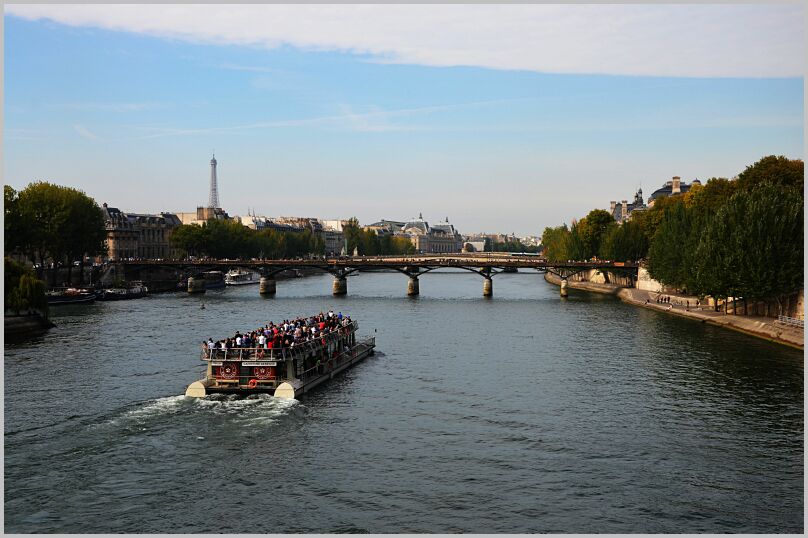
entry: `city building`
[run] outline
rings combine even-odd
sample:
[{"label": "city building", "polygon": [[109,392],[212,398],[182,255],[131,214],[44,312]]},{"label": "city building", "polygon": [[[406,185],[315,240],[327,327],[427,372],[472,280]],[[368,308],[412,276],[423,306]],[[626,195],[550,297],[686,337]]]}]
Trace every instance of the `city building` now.
[{"label": "city building", "polygon": [[149,214],[125,213],[104,203],[102,207],[107,237],[107,259],[112,260],[119,260],[133,257],[147,259],[164,259],[175,258],[179,256],[177,250],[171,247],[170,238],[174,229],[182,224],[180,220],[176,215],[171,213]]},{"label": "city building", "polygon": [[335,220],[321,219],[320,221],[325,229],[327,229],[342,232],[344,227],[347,226],[349,221],[345,219],[339,220]]},{"label": "city building", "polygon": [[326,256],[338,256],[346,253],[347,246],[343,228],[349,222],[346,220],[335,220],[319,219],[322,226],[322,233],[325,245],[325,252]]},{"label": "city building", "polygon": [[481,241],[464,241],[462,252],[482,252],[486,251],[486,241],[485,240]]},{"label": "city building", "polygon": [[447,218],[444,222],[431,227],[420,215],[417,219],[412,219],[404,224],[399,231],[393,235],[408,237],[418,253],[439,253],[460,252],[463,247],[463,240],[461,236]]},{"label": "city building", "polygon": [[102,211],[105,223],[107,252],[107,258],[111,260],[117,260],[135,257],[138,249],[139,230],[135,230],[134,224],[125,213],[121,212],[118,208],[109,207],[107,203],[102,203]]},{"label": "city building", "polygon": [[[324,240],[324,251],[327,256],[335,256],[341,253],[345,245],[345,239],[342,230],[342,224],[348,221],[326,221],[309,217],[281,217],[271,218],[249,214],[245,216],[235,217],[242,225],[255,230],[263,230],[268,229],[283,232],[300,233],[307,229]],[[332,226],[339,226],[338,230]]]},{"label": "city building", "polygon": [[394,235],[401,232],[406,222],[400,221],[391,221],[383,219],[379,221],[363,227],[363,228],[375,231],[378,236],[390,235]]},{"label": "city building", "polygon": [[695,185],[701,185],[701,182],[697,179],[695,179],[689,184],[682,182],[680,176],[674,176],[671,181],[666,182],[663,186],[652,193],[648,201],[648,208],[652,207],[655,201],[661,198],[668,196],[686,193]]},{"label": "city building", "polygon": [[220,208],[209,208],[198,206],[195,212],[176,212],[174,213],[181,222],[183,224],[195,224],[200,225],[212,219],[217,220],[230,220],[230,216],[225,211]]},{"label": "city building", "polygon": [[619,206],[616,201],[610,201],[610,207],[609,211],[617,223],[622,223],[630,219],[631,213],[635,211],[642,211],[647,209],[642,196],[642,189],[638,189],[632,203],[630,203],[626,200],[621,201]]}]

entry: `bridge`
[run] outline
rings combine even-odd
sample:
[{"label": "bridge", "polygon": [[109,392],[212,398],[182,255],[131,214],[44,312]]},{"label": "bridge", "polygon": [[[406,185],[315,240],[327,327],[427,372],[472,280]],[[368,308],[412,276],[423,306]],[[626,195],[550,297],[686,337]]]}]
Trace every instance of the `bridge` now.
[{"label": "bridge", "polygon": [[284,271],[307,268],[323,271],[334,276],[333,295],[347,295],[347,276],[363,270],[393,270],[408,276],[408,295],[414,296],[419,294],[419,276],[440,269],[460,269],[478,274],[483,277],[483,295],[489,297],[493,295],[493,276],[503,272],[512,272],[519,269],[532,269],[542,273],[552,273],[562,279],[561,295],[566,297],[567,279],[580,272],[595,269],[605,271],[613,271],[625,274],[636,280],[638,264],[630,262],[596,261],[574,261],[560,262],[529,255],[512,255],[505,253],[454,253],[437,255],[427,254],[417,255],[361,256],[306,259],[237,259],[131,260],[110,262],[137,270],[158,267],[180,269],[198,278],[204,271],[241,268],[253,270],[261,275],[260,293],[272,296],[276,291],[275,276]]}]

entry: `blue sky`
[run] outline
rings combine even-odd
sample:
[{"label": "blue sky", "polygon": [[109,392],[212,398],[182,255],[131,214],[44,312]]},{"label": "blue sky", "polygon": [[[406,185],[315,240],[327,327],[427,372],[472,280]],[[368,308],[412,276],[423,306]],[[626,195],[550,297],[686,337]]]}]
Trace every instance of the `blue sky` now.
[{"label": "blue sky", "polygon": [[[229,214],[300,215],[326,218],[405,219],[421,213],[432,222],[448,217],[463,233],[482,231],[540,235],[543,228],[583,216],[592,208],[607,208],[610,200],[630,199],[640,185],[646,196],[675,174],[686,180],[735,175],[766,154],[803,158],[803,79],[801,74],[802,26],[761,34],[751,50],[711,49],[676,60],[664,55],[680,13],[618,10],[605,14],[618,20],[672,19],[671,28],[635,35],[628,22],[625,33],[579,35],[594,42],[586,49],[570,44],[541,61],[542,44],[518,38],[524,13],[485,16],[515,34],[500,50],[474,47],[495,29],[466,11],[443,14],[447,21],[463,20],[437,42],[431,33],[409,35],[417,25],[400,12],[391,23],[383,11],[347,13],[337,5],[335,14],[359,22],[345,34],[328,33],[334,19],[312,12],[235,13],[229,22],[226,14],[168,13],[160,23],[174,25],[152,29],[147,7],[142,23],[113,6],[100,12],[10,10],[5,7],[4,170],[6,183],[19,189],[37,178],[80,188],[100,202],[137,212],[190,211],[207,200],[210,155],[214,148],[219,162],[220,200]],[[746,11],[737,16],[760,20],[794,17],[794,5],[781,12]],[[300,21],[300,33],[279,36],[264,33],[274,23]],[[766,46],[787,57],[776,66],[765,60]],[[566,12],[553,12],[542,17],[566,21]],[[384,24],[400,42],[388,42]],[[566,22],[573,34],[581,19]],[[718,41],[726,42],[728,34],[716,29]],[[714,12],[715,21],[727,19],[727,13]],[[571,58],[562,66],[555,57]],[[426,53],[415,45],[430,44]]]}]

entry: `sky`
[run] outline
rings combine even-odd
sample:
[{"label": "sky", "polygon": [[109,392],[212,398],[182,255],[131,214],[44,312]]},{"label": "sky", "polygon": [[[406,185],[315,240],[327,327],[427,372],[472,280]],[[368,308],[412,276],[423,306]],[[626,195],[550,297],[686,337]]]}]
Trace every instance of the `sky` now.
[{"label": "sky", "polygon": [[803,4],[757,5],[229,5],[4,5],[4,182],[18,189],[37,179],[79,188],[100,202],[131,212],[193,211],[208,200],[211,154],[217,155],[220,205],[231,215],[308,216],[330,219],[358,217],[361,223],[412,218],[421,213],[431,224],[448,218],[461,233],[493,232],[532,235],[623,199],[631,200],[639,187],[646,198],[674,175],[689,180],[734,176],[766,154],[803,159],[805,16]]}]

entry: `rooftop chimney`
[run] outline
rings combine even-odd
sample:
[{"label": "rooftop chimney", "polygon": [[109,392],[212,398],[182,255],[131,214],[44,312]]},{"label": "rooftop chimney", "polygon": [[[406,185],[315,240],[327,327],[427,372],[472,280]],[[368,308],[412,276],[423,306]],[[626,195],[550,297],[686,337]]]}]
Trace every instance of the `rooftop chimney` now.
[{"label": "rooftop chimney", "polygon": [[675,175],[672,179],[672,194],[678,194],[681,192],[680,181],[680,177]]}]

